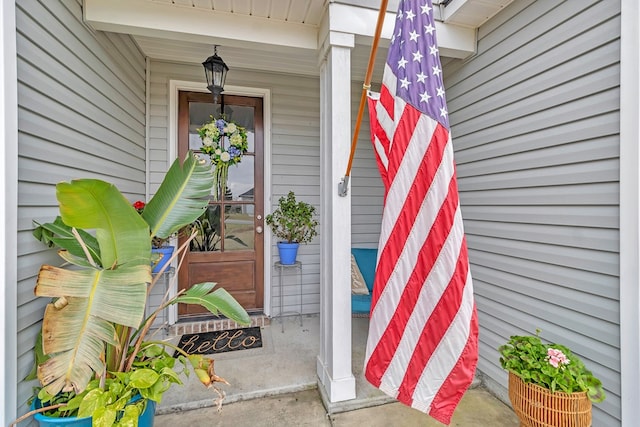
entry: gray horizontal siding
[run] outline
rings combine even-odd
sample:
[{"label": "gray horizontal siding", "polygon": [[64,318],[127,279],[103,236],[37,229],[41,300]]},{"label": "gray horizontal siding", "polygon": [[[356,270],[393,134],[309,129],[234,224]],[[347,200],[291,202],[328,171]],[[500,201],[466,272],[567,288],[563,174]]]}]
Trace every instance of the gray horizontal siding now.
[{"label": "gray horizontal siding", "polygon": [[[145,186],[145,59],[130,37],[94,31],[82,22],[81,2],[76,0],[51,1],[17,0],[16,7],[18,86],[19,154],[18,165],[18,312],[18,378],[23,378],[29,371],[33,362],[32,352],[46,300],[34,298],[35,276],[43,263],[61,264],[61,258],[31,237],[32,220],[51,221],[58,212],[54,184],[76,178],[93,177],[112,182],[131,199],[143,197]],[[19,412],[25,413],[34,382],[21,382],[17,385]]]},{"label": "gray horizontal siding", "polygon": [[479,370],[504,388],[496,391],[503,396],[508,375],[500,368],[497,348],[513,334],[530,334],[540,327],[544,338],[567,345],[582,357],[588,367],[604,382],[608,400],[594,406],[594,426],[620,426],[619,232],[619,44],[620,30],[618,1],[557,2],[552,0],[516,1],[479,29],[478,53],[466,61],[450,61],[445,68],[447,93],[459,181],[460,196],[481,328]]},{"label": "gray horizontal siding", "polygon": [[[319,80],[315,78],[252,71],[233,67],[228,74],[226,85],[265,88],[271,89],[271,159],[265,159],[271,162],[271,206],[266,209],[271,211],[279,198],[292,190],[298,198],[319,207],[320,175],[319,145],[320,121]],[[150,111],[150,182],[151,194],[156,190],[164,173],[168,167],[169,81],[176,80],[198,82],[203,81],[202,67],[198,64],[186,64],[161,61],[151,61]],[[319,313],[320,289],[319,240],[315,239],[312,243],[300,246],[299,257],[303,264],[302,281],[303,313]],[[277,288],[278,272],[271,267],[277,259],[277,250],[274,243],[272,254],[273,258],[265,263],[265,268],[270,269],[271,283],[265,283],[265,287],[272,286],[272,305],[274,314],[279,312],[279,296]],[[284,282],[284,311],[293,310],[299,304],[297,284],[289,280]]]}]

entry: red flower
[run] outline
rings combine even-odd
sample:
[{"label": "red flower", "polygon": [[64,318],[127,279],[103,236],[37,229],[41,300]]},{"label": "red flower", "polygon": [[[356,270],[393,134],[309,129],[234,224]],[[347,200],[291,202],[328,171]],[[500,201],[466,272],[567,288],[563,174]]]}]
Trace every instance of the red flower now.
[{"label": "red flower", "polygon": [[141,201],[136,201],[133,205],[134,209],[135,209],[138,211],[142,211],[145,207],[145,202]]}]

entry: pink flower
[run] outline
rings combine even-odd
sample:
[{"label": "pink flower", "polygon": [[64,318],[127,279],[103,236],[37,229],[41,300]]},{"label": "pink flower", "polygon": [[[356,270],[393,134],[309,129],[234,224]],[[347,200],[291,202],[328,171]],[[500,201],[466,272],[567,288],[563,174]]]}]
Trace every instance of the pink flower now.
[{"label": "pink flower", "polygon": [[561,365],[566,365],[570,363],[569,359],[565,355],[562,351],[554,348],[548,348],[546,360],[555,368],[557,368]]}]

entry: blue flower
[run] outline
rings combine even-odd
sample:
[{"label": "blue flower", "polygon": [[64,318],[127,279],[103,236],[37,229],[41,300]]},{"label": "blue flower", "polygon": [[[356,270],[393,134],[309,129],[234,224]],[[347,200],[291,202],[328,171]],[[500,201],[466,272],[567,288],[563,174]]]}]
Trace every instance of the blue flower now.
[{"label": "blue flower", "polygon": [[229,147],[228,151],[231,157],[232,159],[241,155],[241,151],[236,147],[233,146]]}]

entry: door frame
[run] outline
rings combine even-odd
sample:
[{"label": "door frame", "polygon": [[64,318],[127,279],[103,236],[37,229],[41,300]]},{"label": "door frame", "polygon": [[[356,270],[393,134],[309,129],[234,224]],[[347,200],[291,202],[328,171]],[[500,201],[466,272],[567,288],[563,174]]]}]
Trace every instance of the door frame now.
[{"label": "door frame", "polygon": [[[266,88],[249,87],[226,85],[223,94],[263,98],[263,125],[264,133],[263,137],[264,149],[264,186],[263,190],[264,198],[263,213],[271,212],[271,90]],[[178,152],[178,95],[179,91],[208,92],[206,83],[180,80],[169,80],[169,88],[168,136],[167,167],[177,158]],[[272,270],[271,265],[272,253],[272,237],[265,227],[264,236],[264,270],[263,274],[264,292],[264,315],[271,316],[271,300]],[[168,322],[171,326],[178,321],[178,312],[177,305],[173,305],[168,308]],[[176,273],[175,280],[170,280],[170,294],[174,296],[177,292],[178,282]]]}]

